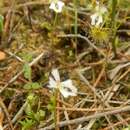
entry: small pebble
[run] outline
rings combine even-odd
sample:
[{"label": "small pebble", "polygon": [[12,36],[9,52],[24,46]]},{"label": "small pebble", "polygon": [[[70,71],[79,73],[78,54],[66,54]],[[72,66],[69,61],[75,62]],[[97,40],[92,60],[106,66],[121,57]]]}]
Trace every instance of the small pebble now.
[{"label": "small pebble", "polygon": [[0,51],[0,61],[5,59],[6,58],[6,54],[4,52]]}]

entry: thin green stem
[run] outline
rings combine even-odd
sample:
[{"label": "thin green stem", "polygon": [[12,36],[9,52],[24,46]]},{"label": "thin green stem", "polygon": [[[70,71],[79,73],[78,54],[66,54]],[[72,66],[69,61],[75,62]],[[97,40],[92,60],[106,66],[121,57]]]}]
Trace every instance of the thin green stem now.
[{"label": "thin green stem", "polygon": [[58,15],[59,14],[55,13],[55,17],[53,25],[53,27],[54,29],[57,23],[57,19]]},{"label": "thin green stem", "polygon": [[59,92],[58,88],[55,92],[55,96],[54,94],[55,98],[55,107],[54,116],[55,120],[54,118],[55,122],[55,130],[59,130],[59,128],[57,124],[59,123],[59,110],[58,112],[57,107],[59,107],[59,103],[57,102],[57,98],[59,98]]},{"label": "thin green stem", "polygon": [[78,21],[78,17],[77,4],[77,0],[73,0],[74,6],[75,13],[74,11],[75,15],[75,17],[74,26],[75,24],[74,29],[74,33],[77,34],[78,32],[78,27],[77,29]]},{"label": "thin green stem", "polygon": [[57,91],[55,91],[54,96],[55,100],[54,101],[55,106],[54,107],[54,119],[55,129],[56,127],[57,124],[55,123],[57,123],[56,118],[56,112],[57,114],[56,109],[56,101]]},{"label": "thin green stem", "polygon": [[[74,22],[74,34],[77,35],[78,33],[78,12],[77,8],[78,2],[77,0],[73,0],[74,8],[74,15],[75,15],[74,19],[75,17]],[[75,37],[75,53],[77,57],[77,37]]]},{"label": "thin green stem", "polygon": [[115,21],[116,15],[116,10],[117,4],[117,0],[112,0],[112,11],[111,18],[112,24],[111,22],[112,27],[111,25],[112,31],[112,36],[113,34],[112,42],[112,46],[115,57],[117,56],[117,51],[115,42],[116,40],[116,34],[117,30],[116,25],[116,19]]}]

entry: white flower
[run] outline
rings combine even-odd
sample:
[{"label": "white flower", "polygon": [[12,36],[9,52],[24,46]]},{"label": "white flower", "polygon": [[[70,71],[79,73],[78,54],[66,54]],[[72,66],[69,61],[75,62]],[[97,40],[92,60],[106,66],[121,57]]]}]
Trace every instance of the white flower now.
[{"label": "white flower", "polygon": [[99,26],[103,21],[103,16],[105,13],[106,11],[107,13],[107,8],[103,6],[100,6],[98,2],[97,3],[96,1],[97,5],[95,8],[95,12],[92,16],[91,14],[91,25]]},{"label": "white flower", "polygon": [[49,83],[48,87],[52,89],[58,89],[62,95],[66,98],[70,96],[76,96],[77,94],[77,88],[73,85],[72,80],[69,79],[62,82],[60,81],[60,77],[59,73],[57,69],[53,69],[51,73],[52,75],[53,76],[49,77]]},{"label": "white flower", "polygon": [[61,12],[64,5],[65,4],[61,1],[59,0],[52,0],[52,1],[49,8],[53,10],[57,13],[60,13]]}]

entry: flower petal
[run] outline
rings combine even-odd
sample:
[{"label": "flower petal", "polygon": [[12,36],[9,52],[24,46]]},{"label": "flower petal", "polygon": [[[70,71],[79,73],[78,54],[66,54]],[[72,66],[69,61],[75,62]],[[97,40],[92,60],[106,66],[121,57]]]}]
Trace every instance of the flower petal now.
[{"label": "flower petal", "polygon": [[52,0],[50,7],[49,8],[53,10],[57,13],[60,13],[61,12],[64,5],[65,4],[61,1],[55,1],[57,2],[53,1]]},{"label": "flower petal", "polygon": [[103,21],[103,19],[101,15],[99,15],[96,23],[96,26],[99,26]]},{"label": "flower petal", "polygon": [[95,14],[91,15],[91,25],[96,25],[96,23],[98,15],[96,12]]},{"label": "flower petal", "polygon": [[59,90],[60,91],[64,98],[68,98],[70,95],[70,93],[63,88],[61,86]]},{"label": "flower petal", "polygon": [[51,77],[49,77],[49,85],[46,87],[51,88],[57,88],[57,84],[55,80]]},{"label": "flower petal", "polygon": [[60,77],[58,69],[53,69],[51,73],[54,78],[56,81],[60,81]]},{"label": "flower petal", "polygon": [[57,7],[59,13],[60,12],[61,12],[64,5],[65,4],[61,1],[59,1],[57,2],[58,8]]},{"label": "flower petal", "polygon": [[66,88],[59,87],[61,88],[59,90],[64,97],[67,98],[70,96],[76,96],[77,94],[73,92],[69,92]]},{"label": "flower petal", "polygon": [[55,3],[53,2],[52,1],[49,7],[50,9],[55,10]]},{"label": "flower petal", "polygon": [[61,87],[59,89],[63,96],[66,98],[69,96],[76,96],[77,94],[77,88],[72,84],[72,80],[67,80],[63,82],[61,82]]},{"label": "flower petal", "polygon": [[[72,89],[72,90],[76,91],[77,89],[74,87],[73,86],[72,80],[68,79],[69,80],[66,80],[62,82],[61,83],[61,84],[63,87]],[[70,88],[71,87],[73,88]]]},{"label": "flower petal", "polygon": [[105,6],[101,6],[98,1],[97,3],[96,1],[97,6],[96,4],[95,11],[96,12],[92,15],[91,16],[91,25],[99,26],[103,21],[103,16],[105,13],[106,11],[107,13],[107,8]]}]

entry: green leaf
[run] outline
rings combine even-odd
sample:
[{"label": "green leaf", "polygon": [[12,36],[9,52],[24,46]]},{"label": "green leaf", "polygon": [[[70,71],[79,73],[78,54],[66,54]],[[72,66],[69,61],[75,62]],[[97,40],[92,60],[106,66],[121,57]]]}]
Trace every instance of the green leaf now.
[{"label": "green leaf", "polygon": [[25,112],[29,118],[32,114],[32,108],[30,104],[28,104],[25,109]]},{"label": "green leaf", "polygon": [[49,109],[47,110],[54,111],[55,110],[56,104],[56,97],[55,96],[51,96],[50,101],[47,107]]},{"label": "green leaf", "polygon": [[31,66],[30,68],[29,64],[25,63],[23,67],[24,75],[25,78],[29,80],[31,79]]},{"label": "green leaf", "polygon": [[40,84],[36,82],[32,83],[28,82],[30,83],[28,83],[24,85],[24,89],[31,90],[33,90],[41,88],[41,85]]},{"label": "green leaf", "polygon": [[50,103],[54,105],[55,107],[56,105],[56,97],[55,96],[51,96]]},{"label": "green leaf", "polygon": [[117,36],[115,39],[115,46],[118,47],[119,45],[119,38]]},{"label": "green leaf", "polygon": [[0,17],[0,32],[4,31],[3,30],[3,24],[4,18],[1,14]]},{"label": "green leaf", "polygon": [[21,58],[27,62],[31,62],[33,58],[31,53],[23,52],[21,54],[20,52],[20,56],[23,57]]},{"label": "green leaf", "polygon": [[45,115],[45,111],[41,110],[40,110],[36,113],[34,113],[34,116],[35,120],[39,121],[38,122],[43,119]]},{"label": "green leaf", "polygon": [[44,118],[45,116],[45,111],[41,110],[39,110],[39,114],[41,118]]},{"label": "green leaf", "polygon": [[55,108],[52,104],[48,104],[47,106],[48,110],[53,111],[55,110]]},{"label": "green leaf", "polygon": [[26,84],[25,84],[23,88],[28,90],[32,89],[31,84],[32,83],[28,83]]},{"label": "green leaf", "polygon": [[31,119],[26,119],[28,118],[24,119],[26,120],[20,121],[20,123],[22,126],[22,130],[28,130],[32,128],[35,124],[36,122]]},{"label": "green leaf", "polygon": [[52,29],[51,24],[47,22],[43,22],[40,26],[42,29],[46,29],[47,31],[51,31]]},{"label": "green leaf", "polygon": [[42,86],[38,83],[37,82],[33,83],[32,84],[32,89],[38,89]]},{"label": "green leaf", "polygon": [[36,102],[37,104],[38,96],[34,95],[36,94],[30,93],[27,98],[28,103],[32,105],[30,106],[35,105]]}]

